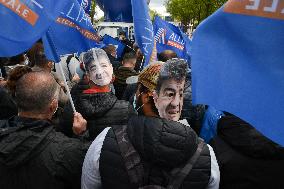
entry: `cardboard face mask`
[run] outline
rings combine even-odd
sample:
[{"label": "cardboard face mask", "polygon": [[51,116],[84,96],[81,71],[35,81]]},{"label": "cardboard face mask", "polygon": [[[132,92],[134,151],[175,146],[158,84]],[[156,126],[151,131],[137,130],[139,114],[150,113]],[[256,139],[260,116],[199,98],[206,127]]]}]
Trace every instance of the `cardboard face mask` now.
[{"label": "cardboard face mask", "polygon": [[99,61],[93,61],[91,64],[89,69],[90,79],[92,81],[97,85],[100,86],[104,86],[109,85],[112,79],[113,71],[112,65],[109,62],[105,57],[100,57],[102,58],[96,59]]},{"label": "cardboard face mask", "polygon": [[90,80],[94,82],[94,84],[98,85],[99,86],[104,86],[109,85],[112,80],[113,72],[113,68],[105,51],[101,49],[100,49],[95,48],[91,49],[87,52],[80,55],[83,62],[89,74]]}]

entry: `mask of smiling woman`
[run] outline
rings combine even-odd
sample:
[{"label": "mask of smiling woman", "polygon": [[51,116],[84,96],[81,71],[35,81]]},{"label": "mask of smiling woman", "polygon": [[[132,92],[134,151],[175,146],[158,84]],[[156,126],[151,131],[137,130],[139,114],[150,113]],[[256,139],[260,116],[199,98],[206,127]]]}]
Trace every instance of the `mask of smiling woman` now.
[{"label": "mask of smiling woman", "polygon": [[104,50],[95,48],[94,48],[92,49],[91,49],[85,53],[82,56],[85,67],[89,75],[91,81],[95,84],[99,86],[105,86],[110,84],[112,80],[113,74],[113,68],[107,55]]}]

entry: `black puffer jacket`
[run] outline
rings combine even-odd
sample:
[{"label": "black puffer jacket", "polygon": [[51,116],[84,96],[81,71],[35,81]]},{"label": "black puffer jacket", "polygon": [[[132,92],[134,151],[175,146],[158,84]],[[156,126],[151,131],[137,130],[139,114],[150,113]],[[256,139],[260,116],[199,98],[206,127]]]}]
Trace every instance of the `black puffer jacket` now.
[{"label": "black puffer jacket", "polygon": [[240,119],[232,115],[228,115],[221,118],[218,124],[218,135],[212,139],[211,144],[215,152],[219,164],[221,176],[220,185],[220,189],[252,189],[250,188],[265,189],[269,188],[278,189],[283,189],[284,187],[283,177],[284,163],[284,148],[274,143],[255,130],[252,126]]},{"label": "black puffer jacket", "polygon": [[[85,94],[81,93],[87,88],[87,85],[77,85],[72,91],[72,95],[74,102],[75,107],[78,112],[82,114],[82,115],[87,121],[87,127],[90,136],[88,140],[94,140],[97,135],[101,132],[107,127],[111,127],[113,125],[118,125],[127,123],[128,117],[132,112],[130,106],[128,102],[124,101],[117,100],[116,96],[112,92],[104,93]],[[73,116],[73,112],[70,103],[64,109],[63,117],[60,122],[60,131],[71,137],[73,134],[72,130]]]},{"label": "black puffer jacket", "polygon": [[[141,157],[144,169],[144,175],[145,185],[155,184],[166,187],[170,178],[170,171],[174,168],[183,167],[196,151],[198,143],[198,137],[192,129],[177,122],[168,121],[158,118],[140,117],[134,116],[129,121],[127,129],[127,133],[132,144]],[[106,136],[102,149],[100,157],[100,171],[103,189],[121,188],[125,189],[132,188],[137,188],[137,185],[132,185],[129,180],[122,157],[113,131],[111,128]],[[189,174],[185,179],[181,187],[182,188],[192,188],[196,189],[201,188],[207,188],[211,172],[211,162],[209,150],[207,146],[205,146],[202,151],[200,156]]]},{"label": "black puffer jacket", "polygon": [[81,170],[85,154],[90,144],[85,144],[78,140],[68,138],[61,133],[55,132],[53,127],[49,121],[15,117],[5,121],[0,121],[0,183],[1,189],[65,189],[80,188]]}]

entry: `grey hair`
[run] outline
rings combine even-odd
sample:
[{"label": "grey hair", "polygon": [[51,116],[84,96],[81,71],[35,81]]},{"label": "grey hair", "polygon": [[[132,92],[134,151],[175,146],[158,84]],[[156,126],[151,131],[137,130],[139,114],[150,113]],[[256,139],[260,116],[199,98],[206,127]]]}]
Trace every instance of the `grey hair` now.
[{"label": "grey hair", "polygon": [[28,112],[43,113],[41,112],[47,111],[46,110],[53,99],[58,99],[58,95],[59,89],[58,85],[51,74],[46,72],[30,72],[22,77],[21,79],[17,81],[16,86],[16,91],[15,96],[19,111],[22,112]]},{"label": "grey hair", "polygon": [[95,48],[93,48],[87,51],[88,52],[81,53],[80,58],[81,60],[84,64],[86,70],[89,71],[90,66],[91,66],[94,61],[96,62],[100,60],[102,58],[106,58],[106,59],[110,65],[110,61],[105,51],[101,49]]},{"label": "grey hair", "polygon": [[169,60],[162,65],[159,76],[157,82],[156,92],[159,93],[162,85],[164,81],[168,80],[173,79],[179,82],[185,79],[186,79],[188,69],[188,65],[186,61],[183,59],[174,58]]}]

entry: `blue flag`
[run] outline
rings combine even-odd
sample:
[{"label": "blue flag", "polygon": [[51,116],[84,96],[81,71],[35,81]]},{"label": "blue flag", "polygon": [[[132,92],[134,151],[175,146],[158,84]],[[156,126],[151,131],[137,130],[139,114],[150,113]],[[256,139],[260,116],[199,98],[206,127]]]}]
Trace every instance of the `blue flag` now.
[{"label": "blue flag", "polygon": [[152,21],[150,20],[149,11],[147,3],[147,0],[132,0],[132,12],[134,24],[135,32],[135,40],[145,57],[145,65],[143,66],[147,66],[149,64],[151,57],[154,45],[154,37]]},{"label": "blue flag", "polygon": [[61,13],[54,23],[51,25],[43,39],[46,54],[49,59],[59,63],[59,57],[57,56],[73,53],[80,53],[96,47],[100,48],[104,46],[101,42],[101,38],[94,29],[92,25],[89,17],[81,6],[77,0],[69,0],[69,4],[62,9]]},{"label": "blue flag", "polygon": [[114,0],[96,0],[97,5],[99,6],[104,13],[104,21],[107,22],[126,22],[131,23],[133,22],[132,13],[131,0],[118,0],[120,1]]},{"label": "blue flag", "polygon": [[220,9],[201,24],[194,33],[192,48],[192,60],[193,102],[198,103],[211,105],[220,110],[227,111],[234,114],[252,125],[263,134],[267,137],[283,146],[284,146],[284,115],[284,51],[284,1],[277,1],[263,0],[261,4],[259,1],[243,0],[230,0]]},{"label": "blue flag", "polygon": [[51,24],[57,17],[62,9],[70,1],[64,0],[47,0],[21,0],[23,1],[15,0],[1,0],[0,5],[0,57],[7,57],[16,55],[21,53],[29,49],[46,31]]},{"label": "blue flag", "polygon": [[90,15],[91,9],[91,0],[78,0],[78,2],[79,2],[81,6],[84,10],[86,14]]},{"label": "blue flag", "polygon": [[119,41],[108,35],[105,35],[103,38],[103,43],[106,45],[114,45],[116,48],[117,53],[117,57],[119,58],[121,57],[126,46],[126,45]]},{"label": "blue flag", "polygon": [[188,60],[190,56],[189,53],[190,49],[191,41],[186,34],[183,33],[178,27],[163,20],[160,17],[156,16],[155,19],[153,26],[154,28],[155,39],[157,48],[157,52],[160,53],[164,51],[165,50],[171,50],[175,52],[179,58],[182,58]]}]

